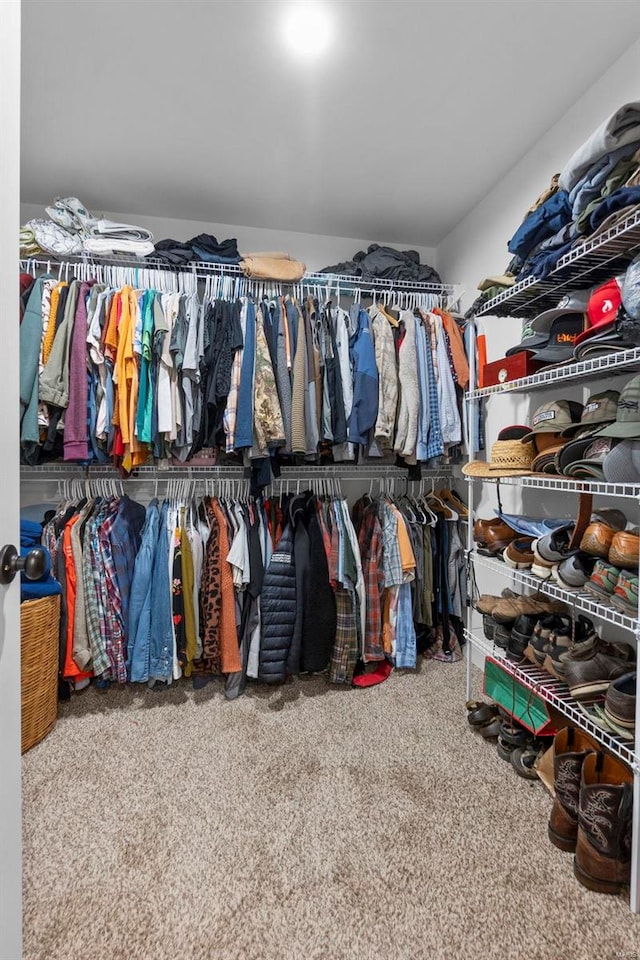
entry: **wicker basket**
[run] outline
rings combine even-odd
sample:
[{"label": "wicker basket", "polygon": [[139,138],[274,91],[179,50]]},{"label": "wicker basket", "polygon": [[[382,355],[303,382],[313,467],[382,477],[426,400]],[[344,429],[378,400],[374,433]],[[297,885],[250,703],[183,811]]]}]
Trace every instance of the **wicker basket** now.
[{"label": "wicker basket", "polygon": [[60,596],[56,595],[34,600],[26,601],[21,604],[21,654],[22,754],[38,743],[55,727],[57,717],[58,687],[58,648],[60,605]]}]

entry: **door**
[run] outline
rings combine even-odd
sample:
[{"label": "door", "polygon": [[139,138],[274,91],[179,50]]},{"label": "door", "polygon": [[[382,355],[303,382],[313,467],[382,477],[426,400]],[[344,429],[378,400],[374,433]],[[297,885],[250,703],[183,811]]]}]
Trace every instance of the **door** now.
[{"label": "door", "polygon": [[[0,546],[11,543],[19,547],[19,394],[18,262],[20,125],[20,0],[0,0],[0,323],[3,331],[0,349],[0,395],[2,402],[0,417]],[[19,576],[8,586],[0,586],[0,960],[18,960],[21,956],[21,826],[20,759],[20,643]]]}]

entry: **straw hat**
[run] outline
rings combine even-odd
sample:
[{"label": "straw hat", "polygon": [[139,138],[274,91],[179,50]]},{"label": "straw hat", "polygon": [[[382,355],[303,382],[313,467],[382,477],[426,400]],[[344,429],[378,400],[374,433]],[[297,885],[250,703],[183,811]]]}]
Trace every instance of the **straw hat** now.
[{"label": "straw hat", "polygon": [[489,461],[474,461],[461,467],[463,474],[467,476],[476,477],[497,478],[501,476],[524,476],[532,473],[532,465],[535,455],[535,448],[533,442],[522,442],[521,437],[526,435],[529,431],[529,427],[513,426],[502,430],[491,449],[491,457]]}]

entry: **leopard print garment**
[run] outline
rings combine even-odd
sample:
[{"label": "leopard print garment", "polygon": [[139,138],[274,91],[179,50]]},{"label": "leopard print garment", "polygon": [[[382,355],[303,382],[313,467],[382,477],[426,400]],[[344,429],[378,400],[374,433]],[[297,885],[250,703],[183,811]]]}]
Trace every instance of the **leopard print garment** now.
[{"label": "leopard print garment", "polygon": [[220,532],[219,524],[210,498],[206,499],[207,516],[211,527],[202,574],[199,598],[200,606],[200,633],[203,651],[202,657],[194,662],[194,673],[203,674],[221,674],[221,657],[220,624],[222,608]]}]

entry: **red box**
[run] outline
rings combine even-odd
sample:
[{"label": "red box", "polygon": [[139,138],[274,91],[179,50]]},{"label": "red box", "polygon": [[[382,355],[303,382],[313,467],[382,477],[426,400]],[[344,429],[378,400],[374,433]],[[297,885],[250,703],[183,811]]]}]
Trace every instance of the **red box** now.
[{"label": "red box", "polygon": [[523,351],[482,366],[479,386],[484,387],[503,384],[512,381],[531,375],[543,366],[543,362],[535,360],[531,351]]}]

